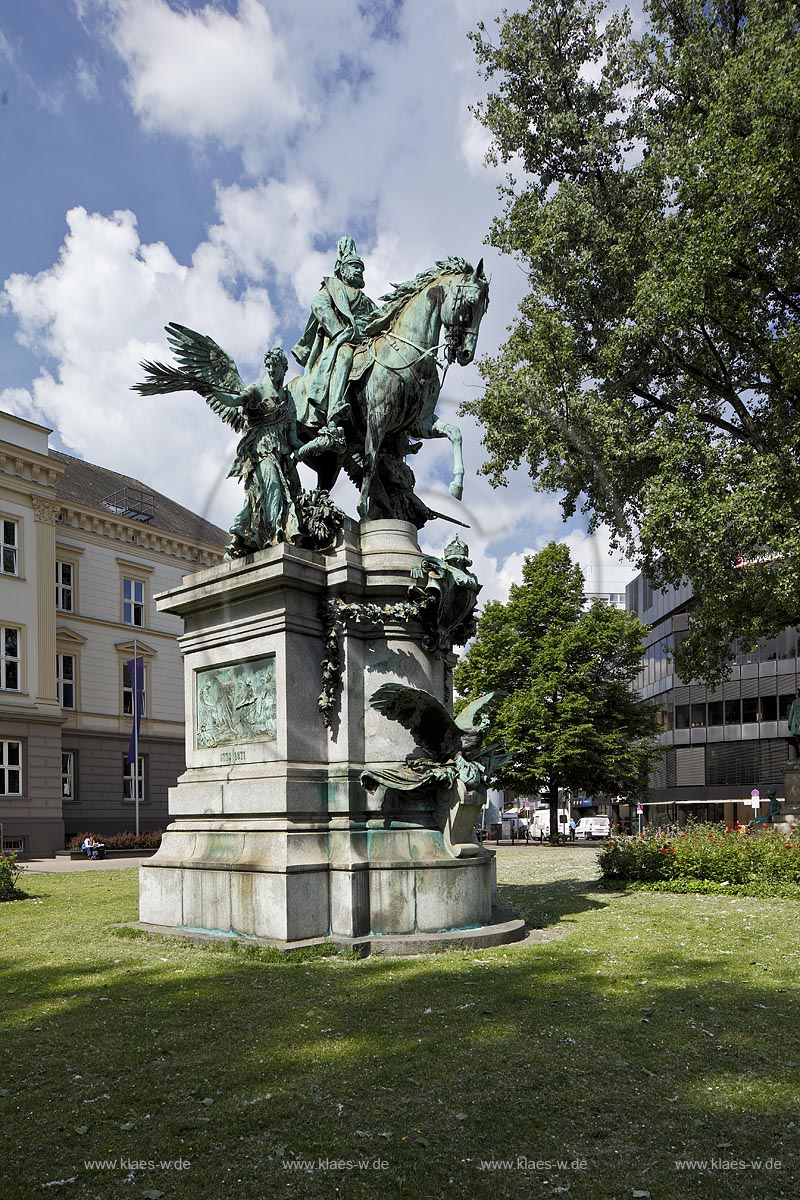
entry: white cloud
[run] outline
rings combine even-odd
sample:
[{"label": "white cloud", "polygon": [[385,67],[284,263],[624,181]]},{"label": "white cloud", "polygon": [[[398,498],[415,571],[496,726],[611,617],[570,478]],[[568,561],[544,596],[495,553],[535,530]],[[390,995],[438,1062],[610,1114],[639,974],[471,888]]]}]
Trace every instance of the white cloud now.
[{"label": "white cloud", "polygon": [[96,100],[99,95],[99,88],[96,67],[79,57],[75,65],[75,81],[79,94],[86,100]]},{"label": "white cloud", "polygon": [[323,232],[332,236],[327,227],[325,207],[318,192],[308,180],[298,179],[285,182],[276,179],[247,189],[238,185],[217,188],[216,196],[220,222],[209,230],[209,243],[219,248],[237,264],[237,268],[253,279],[274,270],[280,281],[291,283],[296,311],[290,315],[297,318],[300,306],[307,307],[320,285],[321,277],[332,270],[330,258],[315,249],[314,241]]},{"label": "white cloud", "polygon": [[260,141],[294,124],[305,112],[298,97],[283,42],[276,34],[266,8],[256,0],[239,0],[235,15],[212,3],[199,10],[175,9],[164,0],[110,0],[110,35],[114,46],[128,67],[128,88],[132,106],[146,128],[171,133],[200,143],[208,138],[224,145],[246,147],[251,140]]},{"label": "white cloud", "polygon": [[469,111],[463,119],[460,140],[461,151],[465,162],[472,175],[480,176],[488,169],[485,162],[492,140],[491,134]]},{"label": "white cloud", "polygon": [[607,526],[601,525],[596,532],[591,535],[580,529],[575,529],[556,540],[568,546],[573,562],[577,563],[583,571],[586,582],[586,590],[593,592],[613,591],[618,592],[624,591],[624,586],[636,575],[636,569],[629,561],[612,550],[610,543],[610,532]]},{"label": "white cloud", "polygon": [[609,529],[603,525],[592,535],[579,528],[557,537],[555,531],[542,533],[532,545],[508,555],[504,560],[498,572],[499,581],[506,595],[512,584],[520,583],[525,558],[541,551],[548,542],[553,540],[568,547],[572,561],[582,568],[587,592],[623,592],[625,585],[636,575],[636,568],[626,559],[611,550]]},{"label": "white cloud", "polygon": [[249,285],[235,298],[228,287],[233,264],[223,250],[207,242],[198,247],[189,267],[178,262],[164,244],[142,244],[133,214],[124,210],[106,218],[77,207],[68,214],[69,231],[56,264],[34,276],[18,274],[8,278],[3,295],[4,308],[18,320],[20,341],[55,367],[43,367],[29,391],[10,389],[0,395],[1,405],[27,417],[55,424],[67,446],[88,459],[141,478],[195,508],[213,507],[213,519],[228,522],[237,500],[231,498],[231,485],[214,497],[221,469],[233,450],[235,435],[193,394],[143,399],[130,391],[131,383],[141,377],[140,359],[165,356],[164,320],[173,318],[214,336],[241,364],[255,361],[274,335],[275,319],[266,290]]},{"label": "white cloud", "polygon": [[[357,235],[372,298],[452,252],[477,262],[486,230],[497,208],[496,174],[481,167],[487,137],[466,109],[481,87],[467,33],[485,12],[484,0],[447,0],[398,6],[393,37],[376,35],[375,7],[358,0],[243,0],[179,6],[166,0],[73,0],[88,35],[98,35],[98,14],[126,73],[129,101],[142,126],[199,145],[216,143],[241,153],[245,171],[238,180],[198,187],[186,205],[214,207],[207,234],[184,263],[163,242],[142,243],[132,212],[103,215],[76,208],[68,214],[69,232],[56,263],[38,274],[17,274],[6,281],[6,311],[18,324],[18,336],[44,363],[29,389],[0,393],[0,405],[57,427],[68,446],[86,458],[130,473],[226,526],[239,506],[239,492],[223,478],[236,439],[196,396],[187,394],[144,402],[128,391],[142,357],[167,357],[162,324],[175,319],[209,334],[234,356],[249,379],[264,348],[278,337],[288,349],[323,275],[332,271],[338,236]],[[461,418],[467,478],[462,506],[447,496],[452,454],[447,442],[429,442],[412,462],[425,503],[471,524],[465,535],[484,586],[482,599],[503,598],[522,565],[513,541],[536,547],[563,533],[557,499],[532,493],[522,472],[497,491],[476,474],[484,456],[475,422]],[[487,250],[493,301],[481,328],[479,353],[496,352],[526,284],[516,265]],[[475,366],[450,369],[438,410],[449,421],[482,384]],[[424,530],[425,546],[440,551],[454,528],[437,522]],[[91,92],[91,68],[82,86]],[[355,511],[351,487],[346,508]]]}]

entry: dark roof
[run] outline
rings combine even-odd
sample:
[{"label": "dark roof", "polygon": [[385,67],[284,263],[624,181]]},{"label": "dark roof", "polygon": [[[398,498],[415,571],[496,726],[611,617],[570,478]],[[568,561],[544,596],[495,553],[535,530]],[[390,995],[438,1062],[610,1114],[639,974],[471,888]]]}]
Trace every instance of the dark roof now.
[{"label": "dark roof", "polygon": [[[143,523],[146,528],[155,529],[222,548],[228,545],[229,535],[220,528],[136,479],[51,449],[49,455],[67,467],[56,486],[56,496],[60,499],[123,515],[123,508],[118,501],[126,494],[135,501],[130,508],[137,508],[136,500],[144,492],[145,502],[141,507],[152,512],[152,518]],[[116,493],[118,497],[117,507],[110,510],[103,502]]]}]

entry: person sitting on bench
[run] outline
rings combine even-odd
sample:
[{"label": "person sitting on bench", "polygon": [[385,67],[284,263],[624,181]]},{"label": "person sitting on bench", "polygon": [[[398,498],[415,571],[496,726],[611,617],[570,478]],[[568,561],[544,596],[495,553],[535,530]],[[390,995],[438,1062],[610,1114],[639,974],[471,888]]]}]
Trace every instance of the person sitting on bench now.
[{"label": "person sitting on bench", "polygon": [[99,860],[99,844],[92,834],[88,834],[81,846],[81,850],[86,854],[87,858]]}]

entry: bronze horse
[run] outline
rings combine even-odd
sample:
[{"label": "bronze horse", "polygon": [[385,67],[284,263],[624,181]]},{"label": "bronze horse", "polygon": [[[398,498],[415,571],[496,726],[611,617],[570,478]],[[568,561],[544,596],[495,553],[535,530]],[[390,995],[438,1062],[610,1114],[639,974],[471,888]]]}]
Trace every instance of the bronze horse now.
[{"label": "bronze horse", "polygon": [[454,468],[450,491],[454,498],[461,499],[464,472],[460,429],[437,416],[436,408],[442,384],[437,368],[436,351],[443,349],[446,364],[468,365],[474,357],[480,323],[488,306],[489,281],[484,274],[482,259],[475,270],[462,258],[447,258],[404,284],[396,285],[365,330],[366,344],[357,348],[347,394],[350,416],[342,423],[341,434],[321,428],[323,419],[306,397],[304,375],[289,382],[298,416],[298,434],[304,445],[299,457],[317,471],[319,486],[329,491],[343,468],[361,492],[357,511],[362,518],[394,517],[408,520],[421,527],[432,514],[414,493],[414,476],[404,459],[421,446],[413,439],[448,438],[453,446]]}]

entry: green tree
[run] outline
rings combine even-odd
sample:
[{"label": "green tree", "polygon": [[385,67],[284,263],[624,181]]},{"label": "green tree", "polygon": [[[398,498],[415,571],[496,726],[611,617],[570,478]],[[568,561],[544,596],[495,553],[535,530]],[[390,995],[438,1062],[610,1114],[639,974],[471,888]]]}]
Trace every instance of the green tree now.
[{"label": "green tree", "polygon": [[[489,243],[519,259],[531,285],[498,358],[483,361],[486,393],[467,406],[485,425],[486,472],[496,485],[525,460],[537,488],[563,491],[566,517],[581,506],[595,525],[603,520],[657,588],[688,577],[696,597],[690,633],[677,654],[683,677],[720,678],[733,640],[750,645],[800,617],[800,99],[800,5],[794,0],[648,0],[647,28],[635,38],[627,11],[605,18],[602,4],[583,0],[533,0],[524,12],[503,15],[495,32],[480,25],[472,40],[491,94],[474,110],[493,136],[490,160],[510,164],[503,211],[492,226]],[[779,553],[770,566],[735,569],[735,561]]]},{"label": "green tree", "polygon": [[565,546],[552,543],[538,554],[525,559],[522,584],[512,586],[508,603],[490,602],[480,617],[476,637],[454,674],[457,693],[470,699],[496,688],[505,692],[493,715],[492,730],[502,737],[513,759],[500,772],[499,783],[525,793],[548,792],[552,841],[558,837],[558,788],[568,787],[589,792],[627,793],[642,788],[648,765],[660,751],[652,745],[653,711],[640,704],[631,686],[641,664],[644,626],[632,615],[596,601],[587,611],[583,607],[584,576]]}]

